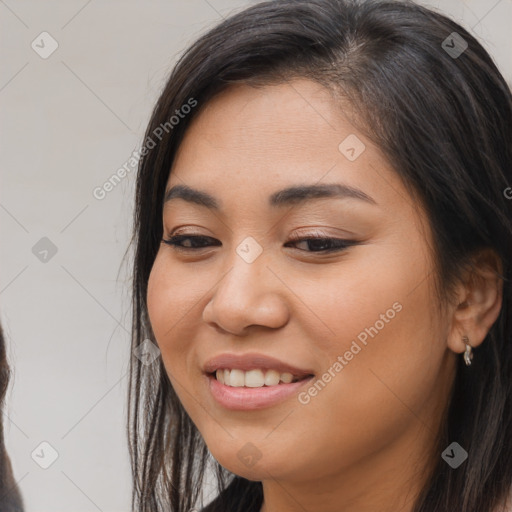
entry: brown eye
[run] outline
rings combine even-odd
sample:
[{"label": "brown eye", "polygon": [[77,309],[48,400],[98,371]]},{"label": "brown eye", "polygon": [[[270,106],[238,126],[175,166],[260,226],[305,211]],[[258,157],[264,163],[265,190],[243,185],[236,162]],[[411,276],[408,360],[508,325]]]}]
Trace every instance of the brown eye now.
[{"label": "brown eye", "polygon": [[293,237],[293,242],[288,242],[287,245],[289,244],[296,245],[300,243],[305,244],[310,249],[305,252],[318,252],[327,253],[340,251],[356,244],[356,240],[348,240],[335,238],[315,237]]},{"label": "brown eye", "polygon": [[[195,250],[205,248],[213,244],[207,242],[215,241],[215,239],[205,236],[181,234],[173,236],[168,239],[163,239],[162,242],[167,244],[178,250],[184,251],[191,250]],[[220,243],[216,243],[218,244],[213,245],[220,245]]]}]

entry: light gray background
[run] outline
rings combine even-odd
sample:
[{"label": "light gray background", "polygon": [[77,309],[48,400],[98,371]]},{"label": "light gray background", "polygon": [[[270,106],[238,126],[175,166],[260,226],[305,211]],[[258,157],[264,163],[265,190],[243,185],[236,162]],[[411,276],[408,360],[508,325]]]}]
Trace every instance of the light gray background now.
[{"label": "light gray background", "polygon": [[[8,345],[8,357],[15,372],[8,392],[4,419],[7,447],[29,512],[129,511],[130,507],[130,474],[125,432],[127,374],[130,339],[129,266],[120,264],[129,242],[135,172],[131,173],[101,201],[91,193],[129,159],[133,150],[140,146],[151,109],[174,62],[189,42],[225,16],[254,2],[230,0],[145,1],[125,0],[0,1],[2,67],[0,72],[1,144],[2,181],[0,203],[1,241],[0,313]],[[470,28],[492,54],[508,81],[512,83],[512,0],[425,1]],[[41,469],[30,455],[45,440],[60,454],[48,469]],[[42,59],[30,45],[44,30],[58,42],[58,48],[48,59]],[[58,248],[56,254],[43,263],[32,252],[33,246],[45,236]],[[38,449],[39,461],[49,456],[48,448]]]}]

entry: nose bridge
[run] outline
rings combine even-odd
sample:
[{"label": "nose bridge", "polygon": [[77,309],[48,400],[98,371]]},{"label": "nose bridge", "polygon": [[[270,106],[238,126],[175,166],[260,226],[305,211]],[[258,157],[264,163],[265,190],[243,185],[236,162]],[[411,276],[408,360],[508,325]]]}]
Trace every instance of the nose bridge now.
[{"label": "nose bridge", "polygon": [[247,237],[238,244],[229,259],[230,269],[219,284],[218,292],[223,295],[222,300],[232,300],[238,303],[240,308],[252,307],[252,303],[264,289],[263,283],[268,281],[268,275],[264,275],[270,271],[266,268],[266,259],[263,254],[263,249],[259,243],[252,237]]}]

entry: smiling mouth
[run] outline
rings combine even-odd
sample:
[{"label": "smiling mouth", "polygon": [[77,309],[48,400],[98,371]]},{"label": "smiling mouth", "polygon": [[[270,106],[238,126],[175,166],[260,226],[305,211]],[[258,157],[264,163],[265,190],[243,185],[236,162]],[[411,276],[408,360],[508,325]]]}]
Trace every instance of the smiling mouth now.
[{"label": "smiling mouth", "polygon": [[208,374],[220,383],[227,386],[232,387],[261,388],[293,383],[308,379],[313,376],[312,374],[301,376],[297,376],[287,372],[281,373],[272,369],[254,369],[246,371],[239,369],[218,369],[214,372]]}]

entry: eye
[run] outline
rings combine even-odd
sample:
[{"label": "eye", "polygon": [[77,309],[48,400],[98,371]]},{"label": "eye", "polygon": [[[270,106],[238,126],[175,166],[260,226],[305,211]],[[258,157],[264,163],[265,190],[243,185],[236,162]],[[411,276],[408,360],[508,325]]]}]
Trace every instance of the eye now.
[{"label": "eye", "polygon": [[[355,240],[349,240],[329,237],[309,236],[301,236],[295,235],[291,237],[291,241],[286,243],[285,246],[303,244],[305,243],[309,250],[298,249],[304,252],[313,252],[326,253],[339,252],[351,246],[358,244],[359,242]],[[173,247],[173,249],[184,252],[196,251],[202,249],[215,245],[219,246],[221,243],[213,238],[202,235],[184,234],[171,236],[167,239],[163,239],[162,242]],[[212,241],[216,243],[208,243]]]},{"label": "eye", "polygon": [[[202,235],[193,235],[182,234],[169,237],[169,239],[164,239],[161,241],[171,246],[175,249],[183,251],[195,250],[204,248],[208,246],[208,241],[213,241],[216,239]],[[214,245],[221,245],[220,242]],[[199,246],[195,246],[198,244],[199,242]]]},{"label": "eye", "polygon": [[302,244],[309,248],[306,252],[317,252],[326,253],[339,252],[351,246],[355,245],[357,241],[329,237],[311,236],[291,236],[292,242],[287,242],[285,246]]}]

